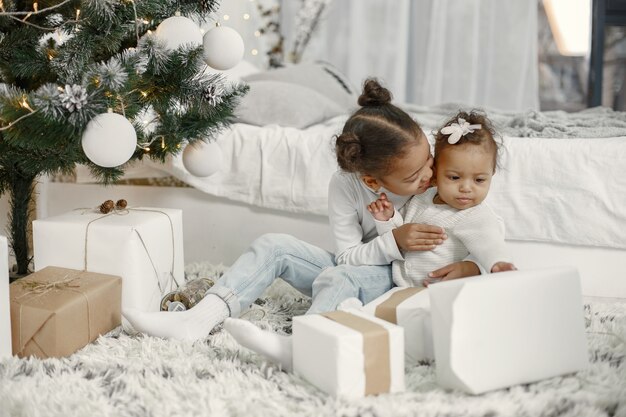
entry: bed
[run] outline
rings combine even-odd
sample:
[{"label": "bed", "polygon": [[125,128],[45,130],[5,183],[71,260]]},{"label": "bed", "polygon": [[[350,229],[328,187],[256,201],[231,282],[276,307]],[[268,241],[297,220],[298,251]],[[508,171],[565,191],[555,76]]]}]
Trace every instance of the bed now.
[{"label": "bed", "polygon": [[[508,243],[520,268],[554,265],[575,265],[581,273],[583,294],[587,296],[626,298],[626,177],[623,163],[626,159],[626,119],[625,114],[599,108],[574,115],[555,113],[528,113],[524,115],[493,113],[493,118],[504,131],[500,167],[494,179],[488,202],[506,223]],[[266,232],[289,233],[329,250],[333,250],[330,230],[326,219],[327,203],[326,189],[331,175],[337,168],[332,149],[333,135],[339,132],[347,115],[340,115],[305,128],[237,123],[215,139],[223,155],[223,164],[218,173],[206,178],[194,177],[185,170],[180,155],[162,165],[150,162],[129,168],[127,178],[147,177],[176,179],[176,186],[117,185],[107,189],[92,183],[83,170],[78,169],[75,184],[44,179],[39,186],[38,216],[54,215],[76,207],[95,206],[105,199],[126,198],[130,204],[182,208],[184,212],[185,253],[187,262],[206,260],[229,265],[253,239]],[[428,109],[412,106],[406,106],[428,133],[459,105],[449,105]],[[598,124],[604,124],[602,138],[598,131]],[[560,137],[546,138],[542,133]]]}]

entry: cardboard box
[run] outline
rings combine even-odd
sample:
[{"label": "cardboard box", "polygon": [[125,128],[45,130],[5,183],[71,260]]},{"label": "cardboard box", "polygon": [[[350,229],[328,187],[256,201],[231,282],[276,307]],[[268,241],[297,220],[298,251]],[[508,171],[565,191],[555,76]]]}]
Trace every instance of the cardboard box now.
[{"label": "cardboard box", "polygon": [[11,333],[11,329],[9,291],[9,280],[8,249],[8,245],[6,237],[0,235],[0,360],[5,357],[10,357],[12,354]]},{"label": "cardboard box", "polygon": [[577,270],[572,267],[555,267],[541,269],[505,272],[478,277],[441,282],[429,286],[436,365],[437,380],[441,386],[460,390],[474,394],[530,382],[583,370],[588,366],[588,352],[584,324],[580,280]]},{"label": "cardboard box", "polygon": [[124,211],[104,215],[94,210],[77,210],[33,222],[34,257],[35,267],[37,271],[48,266],[56,266],[119,276],[123,279],[122,305],[145,311],[159,311],[162,296],[176,288],[175,282],[182,284],[184,280],[184,265],[182,215],[182,210],[139,207]]},{"label": "cardboard box", "polygon": [[96,339],[100,335],[106,333],[120,325],[121,315],[121,300],[122,282],[121,277],[55,267],[47,267],[40,271],[18,280],[10,284],[12,341],[13,353],[21,358],[32,355],[42,358],[67,356]]},{"label": "cardboard box", "polygon": [[404,391],[404,355],[403,328],[379,319],[358,310],[349,310],[293,317],[293,361],[294,371],[320,389],[334,396],[358,398],[366,395],[399,392]]},{"label": "cardboard box", "polygon": [[404,329],[405,349],[406,364],[416,364],[420,361],[434,359],[430,306],[430,300],[427,289],[415,287],[396,287],[364,306],[362,310],[374,316],[400,326]]}]

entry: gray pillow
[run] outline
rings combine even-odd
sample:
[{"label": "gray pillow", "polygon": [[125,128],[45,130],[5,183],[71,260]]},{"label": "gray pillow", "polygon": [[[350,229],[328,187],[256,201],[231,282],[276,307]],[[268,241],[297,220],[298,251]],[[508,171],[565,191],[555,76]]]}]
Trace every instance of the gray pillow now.
[{"label": "gray pillow", "polygon": [[256,73],[243,77],[244,82],[263,81],[280,81],[298,85],[312,89],[325,96],[343,108],[346,113],[353,111],[357,106],[358,93],[350,84],[346,77],[329,64],[323,63],[301,63],[303,64],[292,65],[282,68]]},{"label": "gray pillow", "polygon": [[237,121],[258,126],[273,124],[301,129],[345,113],[346,109],[324,95],[313,89],[300,85],[286,82],[270,80],[261,80],[255,81],[249,80],[250,90],[243,98],[235,111]]}]

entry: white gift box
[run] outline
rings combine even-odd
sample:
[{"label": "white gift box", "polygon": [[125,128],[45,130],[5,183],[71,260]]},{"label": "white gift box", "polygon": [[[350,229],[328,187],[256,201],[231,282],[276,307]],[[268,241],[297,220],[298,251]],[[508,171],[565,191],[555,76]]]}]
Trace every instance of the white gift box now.
[{"label": "white gift box", "polygon": [[404,375],[403,328],[379,319],[357,310],[351,310],[293,317],[293,363],[294,371],[320,389],[336,397],[358,398],[371,394],[400,392],[404,390]]},{"label": "white gift box", "polygon": [[405,358],[407,364],[415,364],[423,360],[434,360],[434,354],[430,310],[430,300],[427,289],[414,287],[407,288],[396,287],[364,306],[362,310],[372,315],[400,326],[404,329],[405,345]]},{"label": "white gift box", "polygon": [[160,311],[161,296],[176,288],[175,282],[184,283],[184,271],[182,211],[177,209],[151,208],[143,207],[118,211],[104,215],[94,210],[77,210],[33,222],[34,260],[37,271],[49,266],[56,266],[118,276],[122,276],[122,308],[134,308],[144,311]]},{"label": "white gift box", "polygon": [[8,262],[8,245],[6,237],[0,235],[0,359],[12,356],[12,342],[11,331],[10,308],[9,281],[9,277],[8,273],[9,269]]},{"label": "white gift box", "polygon": [[475,394],[583,370],[588,366],[588,355],[583,316],[583,306],[578,271],[572,267],[555,267],[542,269],[505,272],[478,277],[441,282],[429,286],[436,365],[437,380],[441,386]]}]

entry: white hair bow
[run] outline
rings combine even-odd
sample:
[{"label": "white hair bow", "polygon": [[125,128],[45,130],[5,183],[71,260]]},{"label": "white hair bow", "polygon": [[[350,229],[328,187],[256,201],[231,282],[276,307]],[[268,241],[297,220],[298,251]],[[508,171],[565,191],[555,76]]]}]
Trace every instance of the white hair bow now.
[{"label": "white hair bow", "polygon": [[481,129],[482,125],[480,124],[475,124],[471,125],[466,121],[462,118],[458,118],[458,123],[454,123],[441,129],[441,133],[445,135],[449,135],[448,140],[448,144],[456,144],[460,140],[461,136],[464,136],[469,133],[473,133],[476,129]]}]

